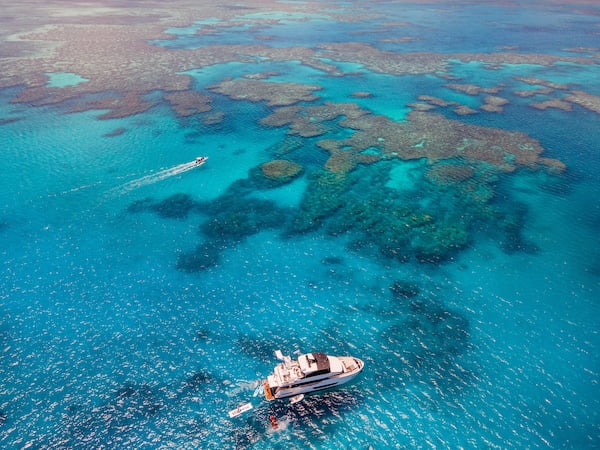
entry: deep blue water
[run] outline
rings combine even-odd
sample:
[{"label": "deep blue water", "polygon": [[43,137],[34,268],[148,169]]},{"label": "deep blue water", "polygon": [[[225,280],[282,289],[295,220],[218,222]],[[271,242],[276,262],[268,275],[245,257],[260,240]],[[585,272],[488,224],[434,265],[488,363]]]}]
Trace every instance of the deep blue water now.
[{"label": "deep blue water", "polygon": [[[301,234],[288,231],[311,181],[328,155],[314,144],[321,138],[304,139],[290,155],[306,168],[304,175],[288,184],[268,190],[253,184],[248,171],[275,157],[287,128],[266,128],[258,122],[271,112],[265,104],[236,101],[204,89],[224,78],[265,71],[279,72],[271,80],[323,85],[316,103],[354,101],[375,113],[403,121],[417,96],[426,94],[478,107],[484,97],[460,94],[445,87],[447,80],[430,75],[391,76],[356,67],[361,73],[338,78],[291,61],[222,64],[189,72],[195,88],[212,97],[214,110],[225,112],[225,122],[211,126],[192,120],[178,120],[166,104],[124,119],[98,120],[99,111],[65,114],[64,105],[45,107],[10,104],[16,89],[1,90],[0,117],[8,119],[0,127],[0,262],[0,446],[8,448],[431,448],[597,448],[600,444],[599,336],[600,256],[598,251],[600,115],[575,105],[571,111],[533,109],[512,91],[531,88],[513,76],[540,77],[600,95],[599,65],[507,65],[491,71],[480,64],[453,62],[449,73],[485,87],[503,84],[504,112],[458,117],[449,107],[437,110],[450,119],[527,133],[542,143],[546,156],[562,160],[569,168],[560,176],[524,168],[498,176],[491,184],[495,194],[491,204],[499,220],[477,218],[469,229],[469,244],[444,262],[399,261],[384,256],[347,216],[332,215],[323,226]],[[520,45],[520,51],[562,55],[567,47],[598,45],[597,16],[562,10],[489,6],[374,3],[371,8],[410,25],[395,28],[398,37],[415,35],[421,39],[405,44],[381,43],[381,19],[346,25],[321,17],[301,22],[288,20],[260,31],[275,38],[265,44],[282,47],[357,40],[394,51],[495,52],[502,45]],[[273,370],[277,348],[286,353],[315,350],[360,356],[367,364],[354,383],[292,405],[252,398],[250,384]],[[434,188],[423,179],[426,162],[395,160],[356,168],[346,198],[376,202],[375,190],[392,187],[401,201],[452,216],[458,205],[452,192]],[[257,43],[239,27],[200,37],[191,28],[162,43],[168,48],[190,48],[221,43]],[[170,177],[160,173],[193,160],[198,155],[210,156],[206,165]],[[227,411],[249,400],[256,408],[241,417],[229,420]],[[366,89],[374,97],[356,100],[350,94]],[[281,427],[272,431],[269,419],[273,414]],[[106,137],[119,127],[127,131]],[[347,233],[332,232],[350,225]]]}]

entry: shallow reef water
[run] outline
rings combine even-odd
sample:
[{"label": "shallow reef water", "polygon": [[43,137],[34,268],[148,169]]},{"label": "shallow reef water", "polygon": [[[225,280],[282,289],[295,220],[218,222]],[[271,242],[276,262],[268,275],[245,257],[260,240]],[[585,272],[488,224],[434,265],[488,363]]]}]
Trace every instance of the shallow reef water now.
[{"label": "shallow reef water", "polygon": [[[599,336],[600,256],[596,243],[599,226],[600,50],[597,43],[599,7],[591,2],[528,2],[521,5],[472,1],[300,2],[240,2],[227,4],[174,2],[96,2],[94,8],[79,3],[33,2],[3,7],[0,13],[0,192],[0,448],[205,448],[209,449],[348,448],[597,448],[600,444]],[[361,357],[366,369],[351,383],[292,403],[252,397],[258,381],[273,371],[275,349],[291,355],[313,351]],[[233,420],[226,412],[248,401],[254,408]],[[193,163],[199,155],[209,157],[203,165]]]}]

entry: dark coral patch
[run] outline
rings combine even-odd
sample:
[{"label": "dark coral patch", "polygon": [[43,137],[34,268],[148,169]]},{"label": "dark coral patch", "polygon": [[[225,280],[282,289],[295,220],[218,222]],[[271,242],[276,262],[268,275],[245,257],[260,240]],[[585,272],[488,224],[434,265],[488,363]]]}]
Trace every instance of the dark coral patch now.
[{"label": "dark coral patch", "polygon": [[524,205],[519,205],[513,212],[503,213],[499,213],[499,228],[504,234],[504,238],[501,245],[504,252],[510,254],[520,252],[532,254],[538,253],[539,249],[537,245],[527,239],[524,234],[527,210]]},{"label": "dark coral patch", "polygon": [[154,200],[148,197],[143,199],[132,202],[126,209],[128,213],[134,214],[138,213],[145,212],[151,209],[154,204]]},{"label": "dark coral patch", "polygon": [[288,155],[301,149],[304,148],[305,144],[304,139],[300,138],[296,136],[287,136],[286,138],[279,142],[267,148],[266,152],[274,155],[279,158]]},{"label": "dark coral patch", "polygon": [[155,393],[150,386],[127,384],[117,391],[115,395],[115,401],[108,404],[112,408],[114,404],[115,409],[121,409],[125,410],[134,409],[144,416],[154,414],[161,408],[162,404],[159,400],[158,402]]},{"label": "dark coral patch", "polygon": [[343,202],[343,193],[349,188],[350,184],[347,177],[327,171],[319,171],[310,175],[310,182],[305,191],[301,201],[300,208],[293,220],[290,232],[291,231],[295,233],[307,232],[318,227],[324,219],[342,206]]},{"label": "dark coral patch", "polygon": [[342,257],[330,256],[331,257],[326,257],[321,260],[321,263],[325,265],[340,265],[344,263],[344,259]]},{"label": "dark coral patch", "polygon": [[114,412],[115,416],[120,416],[122,420],[126,421],[132,419],[151,416],[157,413],[164,405],[161,399],[159,399],[150,386],[142,385],[127,385],[117,391],[114,400],[105,406],[106,412]]},{"label": "dark coral patch", "polygon": [[152,205],[151,209],[161,217],[165,218],[182,220],[187,218],[189,213],[193,210],[198,207],[198,203],[192,199],[189,195],[180,193],[179,194],[175,194],[162,201]]},{"label": "dark coral patch", "polygon": [[17,117],[13,117],[11,118],[0,118],[0,126],[9,124],[20,120],[22,119]]},{"label": "dark coral patch", "polygon": [[196,341],[203,341],[209,339],[211,332],[207,329],[204,328],[196,330],[195,334],[193,338]]},{"label": "dark coral patch", "polygon": [[211,375],[203,371],[198,371],[188,378],[182,383],[182,387],[184,391],[191,392],[199,392],[204,390],[214,381]]},{"label": "dark coral patch", "polygon": [[286,211],[270,201],[251,198],[248,197],[252,184],[249,180],[241,180],[232,185],[228,192],[214,201],[202,204],[196,203],[190,204],[182,202],[191,209],[201,206],[203,212],[209,215],[209,219],[199,227],[200,233],[208,239],[196,247],[193,251],[179,254],[177,261],[177,269],[186,272],[199,272],[219,264],[222,251],[227,248],[233,247],[248,237],[266,229],[272,229],[284,226],[287,218]]},{"label": "dark coral patch", "polygon": [[230,199],[225,204],[230,204],[232,207],[223,206],[206,222],[201,227],[201,231],[207,236],[211,238],[222,239],[229,241],[238,241],[269,228],[276,228],[282,225],[285,221],[286,217],[280,208],[278,208],[274,202],[262,200],[245,198],[236,200]]},{"label": "dark coral patch", "polygon": [[156,202],[151,198],[147,198],[132,202],[127,208],[127,212],[131,213],[152,212],[163,218],[182,220],[186,219],[191,211],[200,211],[202,204],[194,200],[190,195],[179,193],[171,196],[161,201]]},{"label": "dark coral patch", "polygon": [[240,351],[241,352],[246,355],[261,360],[268,358],[278,348],[277,346],[283,344],[270,339],[261,339],[245,336],[240,336],[237,340],[237,346]]},{"label": "dark coral patch", "polygon": [[455,223],[437,223],[423,228],[422,232],[417,235],[411,244],[415,250],[417,258],[420,262],[426,262],[435,263],[446,260],[450,258],[469,243],[469,234],[465,225],[459,222]]},{"label": "dark coral patch", "polygon": [[395,281],[389,288],[395,299],[407,299],[412,298],[419,295],[420,290],[418,285],[414,283],[407,281]]},{"label": "dark coral patch", "polygon": [[[312,180],[306,190],[298,212],[291,225],[291,232],[306,232],[324,225],[327,233],[334,236],[350,235],[350,249],[360,252],[388,257],[402,262],[412,259],[423,262],[437,262],[449,259],[469,242],[468,222],[457,217],[456,211],[460,208],[463,215],[467,212],[454,196],[440,197],[434,204],[439,203],[443,208],[433,207],[429,210],[419,203],[417,194],[385,186],[394,163],[386,162],[360,168],[350,174],[342,175],[324,171],[308,178]],[[427,194],[441,196],[439,192],[433,191]]]},{"label": "dark coral patch", "polygon": [[103,135],[103,137],[114,137],[119,136],[123,134],[127,131],[126,128],[118,128],[116,129]]},{"label": "dark coral patch", "polygon": [[177,269],[183,272],[193,273],[202,271],[217,265],[220,261],[220,256],[223,246],[213,241],[208,241],[200,244],[192,252],[185,252],[178,255],[176,265]]},{"label": "dark coral patch", "polygon": [[435,330],[435,339],[440,344],[431,349],[434,354],[444,353],[454,355],[461,353],[470,347],[469,341],[470,337],[469,324],[468,320],[462,315],[457,312],[451,310],[438,301],[427,299],[417,299],[412,301],[410,307],[416,313],[422,316],[430,327]]},{"label": "dark coral patch", "polygon": [[382,339],[393,352],[394,356],[382,355],[382,359],[388,358],[391,366],[398,364],[397,355],[402,363],[403,381],[418,383],[424,392],[431,389],[421,400],[428,408],[436,408],[441,401],[449,401],[450,395],[457,396],[470,384],[473,374],[458,361],[471,349],[470,334],[470,325],[468,319],[458,312],[454,311],[435,299],[416,296],[403,303],[407,307],[403,312],[403,320],[392,325],[382,333]]}]

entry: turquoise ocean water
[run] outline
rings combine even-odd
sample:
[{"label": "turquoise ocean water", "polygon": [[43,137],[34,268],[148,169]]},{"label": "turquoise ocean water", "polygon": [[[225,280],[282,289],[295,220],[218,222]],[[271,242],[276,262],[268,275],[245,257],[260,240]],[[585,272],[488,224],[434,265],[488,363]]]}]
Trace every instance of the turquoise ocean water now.
[{"label": "turquoise ocean water", "polygon": [[[478,108],[484,96],[469,96],[444,87],[448,81],[432,75],[392,75],[375,73],[362,66],[334,63],[350,74],[339,79],[295,61],[221,64],[188,72],[196,89],[211,97],[213,109],[225,113],[224,121],[214,126],[175,116],[166,103],[123,119],[98,120],[99,111],[66,114],[66,105],[37,107],[9,102],[21,88],[0,89],[0,192],[0,447],[8,448],[596,448],[600,446],[599,325],[600,115],[574,104],[571,111],[534,109],[512,91],[534,88],[513,77],[540,77],[600,96],[600,70],[597,64],[505,65],[491,71],[482,64],[455,61],[448,72],[466,83],[504,87],[500,95],[510,101],[501,112],[459,117],[448,108],[436,111],[455,121],[525,132],[542,143],[546,156],[564,161],[568,169],[559,175],[522,168],[498,175],[491,181],[498,221],[477,219],[469,227],[468,244],[442,262],[401,261],[385,256],[351,223],[368,219],[331,213],[323,225],[298,234],[289,231],[312,179],[329,156],[315,144],[324,137],[302,139],[286,156],[304,166],[303,176],[272,189],[254,183],[249,172],[278,155],[288,128],[266,128],[258,122],[272,111],[265,103],[233,100],[205,88],[224,79],[260,72],[278,72],[268,80],[322,85],[315,103],[353,101],[376,114],[404,121],[418,95],[425,93]],[[358,41],[391,51],[495,52],[499,45],[519,46],[522,53],[572,54],[567,47],[598,47],[600,8],[588,4],[589,13],[521,7],[513,9],[485,4],[444,5],[375,2],[369,8],[410,24],[397,29],[400,35],[420,38],[407,44],[381,41],[380,19],[348,24],[308,15],[306,21],[282,20],[261,31],[275,37],[267,45],[316,47],[322,43]],[[291,404],[252,398],[251,382],[270,374],[277,348],[285,353],[317,351],[358,356],[367,363],[363,373],[352,384]],[[377,189],[402,201],[454,216],[458,204],[451,190],[438,189],[424,179],[425,160],[393,160],[359,166],[349,176],[348,198],[374,200],[369,193]],[[207,37],[195,33],[201,24],[183,29],[169,29],[177,38],[153,43],[168,48],[197,48],[203,45],[254,43],[241,27]],[[86,82],[81,76],[61,73],[51,77],[56,88]],[[250,400],[255,409],[232,420],[227,411]],[[189,170],[184,165],[200,155],[210,156],[206,165]],[[352,98],[356,91],[371,91],[370,98]],[[281,426],[273,431],[268,417],[275,415]],[[324,138],[349,133],[338,128]]]}]

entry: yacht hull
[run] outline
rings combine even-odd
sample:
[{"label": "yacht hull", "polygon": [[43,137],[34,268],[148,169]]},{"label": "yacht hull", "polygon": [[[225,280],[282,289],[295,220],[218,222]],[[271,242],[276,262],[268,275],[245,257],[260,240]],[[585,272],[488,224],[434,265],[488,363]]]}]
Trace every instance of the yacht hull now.
[{"label": "yacht hull", "polygon": [[287,386],[281,386],[271,385],[269,378],[263,381],[263,387],[266,399],[270,401],[278,399],[293,397],[303,394],[308,394],[339,386],[352,381],[362,370],[365,364],[360,360],[353,357],[337,357],[344,365],[344,372],[336,374],[331,374],[315,379],[305,378],[299,379]]}]

